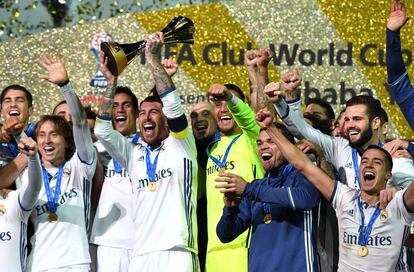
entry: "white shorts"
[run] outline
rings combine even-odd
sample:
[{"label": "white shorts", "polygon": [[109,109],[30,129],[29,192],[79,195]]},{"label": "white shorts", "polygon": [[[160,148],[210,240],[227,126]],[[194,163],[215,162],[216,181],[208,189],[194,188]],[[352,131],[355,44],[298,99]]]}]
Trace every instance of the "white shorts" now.
[{"label": "white shorts", "polygon": [[86,264],[73,265],[65,267],[53,269],[49,269],[40,271],[41,272],[89,272],[90,270],[90,263]]},{"label": "white shorts", "polygon": [[97,272],[127,272],[130,261],[130,258],[132,251],[131,249],[118,248],[112,247],[102,246],[98,246],[97,253]]},{"label": "white shorts", "polygon": [[160,272],[158,271],[167,272],[196,272],[200,271],[199,263],[197,255],[194,253],[186,250],[174,249],[175,250],[158,251],[150,253],[132,257],[130,263],[129,272]]}]

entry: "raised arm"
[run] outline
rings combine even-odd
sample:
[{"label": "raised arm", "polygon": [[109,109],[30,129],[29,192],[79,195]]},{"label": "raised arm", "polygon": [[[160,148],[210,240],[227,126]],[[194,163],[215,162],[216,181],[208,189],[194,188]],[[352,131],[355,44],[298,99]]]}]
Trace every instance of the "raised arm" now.
[{"label": "raised arm", "polygon": [[273,117],[270,112],[265,109],[258,112],[256,120],[260,127],[264,128],[272,140],[277,146],[287,161],[291,163],[293,167],[300,171],[321,193],[328,201],[330,200],[334,189],[334,183],[330,177],[323,171],[312,163],[308,157],[287,139],[284,136],[276,127],[272,125]]},{"label": "raised arm", "polygon": [[145,55],[147,63],[152,73],[155,83],[156,89],[161,98],[165,92],[171,91],[171,89],[175,87],[170,77],[164,68],[161,63],[161,59],[160,59],[163,40],[163,32],[158,32],[149,36],[145,40],[146,42]]},{"label": "raised arm", "polygon": [[95,134],[110,155],[124,167],[127,169],[129,155],[135,146],[131,143],[120,133],[113,129],[112,122],[112,115],[113,103],[116,89],[117,79],[109,70],[107,65],[109,61],[102,51],[100,53],[100,62],[101,64],[100,69],[107,81],[107,87],[100,106],[95,126]]},{"label": "raised arm", "polygon": [[296,136],[298,132],[306,139],[320,146],[326,157],[328,161],[333,162],[334,160],[334,138],[330,136],[325,134],[306,123],[302,115],[300,115],[297,111],[291,110],[283,98],[285,95],[285,93],[280,86],[280,84],[270,83],[265,87],[265,92],[269,99],[275,106],[276,110],[290,132]]},{"label": "raised arm", "polygon": [[408,19],[406,12],[405,5],[399,1],[394,0],[391,5],[391,12],[388,20],[386,34],[386,61],[389,89],[392,94],[412,129],[414,129],[414,90],[407,73],[402,55],[400,35],[400,29],[404,26]]},{"label": "raised arm", "polygon": [[42,54],[39,59],[40,65],[48,71],[47,75],[41,75],[40,78],[46,80],[59,86],[64,97],[67,102],[71,116],[72,116],[74,140],[76,147],[76,151],[82,161],[88,164],[91,164],[95,158],[95,151],[86,117],[86,113],[78,97],[69,80],[67,72],[60,55],[58,54],[54,56],[47,54]]},{"label": "raised arm", "polygon": [[28,182],[23,183],[19,191],[19,199],[20,207],[25,211],[30,211],[34,206],[38,199],[39,193],[42,187],[42,171],[41,167],[40,160],[37,150],[38,150],[36,142],[32,138],[28,137],[26,138],[22,138],[18,144],[18,147],[21,153],[25,155],[24,157],[28,159]]}]

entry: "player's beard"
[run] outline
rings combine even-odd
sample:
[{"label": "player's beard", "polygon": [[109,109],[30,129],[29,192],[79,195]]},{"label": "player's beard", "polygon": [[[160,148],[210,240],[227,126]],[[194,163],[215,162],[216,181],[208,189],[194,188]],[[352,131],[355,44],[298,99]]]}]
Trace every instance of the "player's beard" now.
[{"label": "player's beard", "polygon": [[369,126],[368,126],[361,132],[361,136],[360,137],[357,141],[353,142],[349,141],[349,145],[353,148],[358,149],[362,147],[368,142],[371,140],[373,133]]}]

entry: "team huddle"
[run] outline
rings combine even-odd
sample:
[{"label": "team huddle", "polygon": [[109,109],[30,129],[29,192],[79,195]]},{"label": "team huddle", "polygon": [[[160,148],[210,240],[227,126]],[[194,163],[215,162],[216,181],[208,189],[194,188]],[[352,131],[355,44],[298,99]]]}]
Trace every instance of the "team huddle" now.
[{"label": "team huddle", "polygon": [[[45,53],[38,58],[46,73],[39,78],[58,86],[64,98],[50,114],[42,116],[36,123],[28,123],[33,110],[32,96],[28,89],[20,85],[8,85],[0,94],[2,123],[0,134],[0,271],[314,271],[414,271],[414,142],[386,138],[389,128],[388,117],[379,100],[371,96],[361,95],[350,98],[337,118],[330,104],[320,99],[307,99],[304,109],[297,91],[302,81],[296,70],[282,74],[279,82],[268,82],[268,65],[273,55],[269,49],[248,50],[244,55],[250,84],[249,97],[236,84],[212,84],[206,93],[209,100],[193,105],[188,121],[173,80],[178,67],[174,60],[161,60],[160,51],[163,44],[163,34],[158,32],[146,37],[145,56],[155,86],[140,103],[130,88],[118,85],[118,79],[108,68],[108,58],[100,52],[100,69],[108,84],[97,114],[81,104],[60,55]],[[386,30],[386,59],[389,88],[410,126],[414,130],[414,89],[409,80],[402,56],[400,30],[408,20],[404,4],[397,0],[393,0]]]}]

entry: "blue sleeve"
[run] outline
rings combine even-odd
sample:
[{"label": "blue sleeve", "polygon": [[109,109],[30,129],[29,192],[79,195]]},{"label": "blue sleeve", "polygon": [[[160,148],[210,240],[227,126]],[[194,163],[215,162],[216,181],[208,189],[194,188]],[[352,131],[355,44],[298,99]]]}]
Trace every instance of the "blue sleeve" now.
[{"label": "blue sleeve", "polygon": [[386,35],[386,63],[387,67],[388,81],[389,89],[394,98],[411,127],[414,130],[414,89],[411,83],[407,74],[402,56],[401,46],[400,35],[399,31],[395,32],[391,31],[387,28]]},{"label": "blue sleeve", "polygon": [[229,207],[223,207],[223,213],[218,223],[216,228],[216,232],[218,237],[222,243],[226,243],[230,242],[236,238],[247,229],[251,226],[251,212],[249,203],[246,199],[242,198],[241,203],[236,207],[231,208]]},{"label": "blue sleeve", "polygon": [[243,196],[250,200],[254,200],[262,202],[266,202],[295,210],[308,210],[318,205],[320,200],[320,193],[311,183],[307,181],[305,177],[297,172],[289,174],[288,178],[295,178],[294,186],[278,188],[275,188],[265,184],[261,184],[253,183],[247,184]]},{"label": "blue sleeve", "polygon": [[407,150],[414,159],[414,144],[413,142],[409,142]]}]

